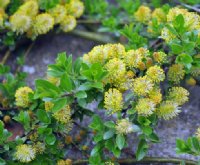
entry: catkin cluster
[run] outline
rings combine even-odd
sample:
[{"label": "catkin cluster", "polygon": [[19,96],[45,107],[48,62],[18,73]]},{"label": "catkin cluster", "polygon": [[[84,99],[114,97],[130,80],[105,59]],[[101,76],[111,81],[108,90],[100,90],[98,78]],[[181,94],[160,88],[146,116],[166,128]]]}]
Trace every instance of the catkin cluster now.
[{"label": "catkin cluster", "polygon": [[83,3],[79,0],[71,0],[64,3],[62,1],[55,6],[55,7],[48,9],[44,11],[40,10],[39,0],[32,0],[24,1],[22,5],[19,7],[15,13],[9,16],[5,12],[10,2],[9,0],[4,1],[0,0],[0,28],[8,28],[12,31],[19,35],[26,34],[27,37],[34,39],[39,35],[45,34],[54,28],[55,25],[59,25],[60,29],[65,32],[68,32],[74,29],[76,25],[76,18],[78,18],[82,15],[84,11],[84,7]]},{"label": "catkin cluster", "polygon": [[[200,17],[197,13],[193,12],[190,12],[186,9],[181,8],[177,7],[172,8],[168,10],[167,10],[163,8],[157,8],[152,11],[151,10],[148,6],[141,5],[138,9],[134,14],[134,17],[136,21],[143,23],[147,25],[148,25],[148,32],[152,33],[156,33],[162,37],[166,42],[169,42],[178,37],[170,31],[169,28],[166,27],[166,25],[169,26],[174,27],[173,24],[176,20],[177,23],[176,17],[180,15],[182,15],[184,20],[184,27],[188,32],[195,31],[198,33],[200,33]],[[153,27],[153,23],[155,23],[156,21],[158,25],[162,25],[163,28],[162,28],[160,32],[156,31],[154,31]]]},{"label": "catkin cluster", "polygon": [[[165,119],[169,119],[177,115],[180,111],[180,106],[187,102],[189,94],[187,90],[181,87],[177,86],[172,87],[168,89],[167,96],[163,96],[162,91],[160,84],[165,81],[169,81],[173,80],[179,81],[183,78],[184,74],[180,69],[177,76],[171,67],[167,73],[162,69],[162,64],[165,64],[167,55],[163,52],[158,52],[150,53],[150,51],[144,48],[140,48],[135,50],[130,50],[126,51],[123,45],[119,44],[107,44],[94,47],[89,53],[83,56],[83,60],[88,64],[101,63],[104,68],[108,73],[108,74],[104,81],[104,85],[110,87],[104,94],[104,106],[107,111],[111,114],[123,111],[124,104],[124,100],[123,96],[128,92],[132,92],[134,96],[132,102],[135,102],[134,107],[138,115],[147,116],[155,114]],[[128,121],[124,120],[124,121],[120,123],[127,123],[121,125],[128,125]],[[120,133],[120,129],[118,128],[118,129]]]}]

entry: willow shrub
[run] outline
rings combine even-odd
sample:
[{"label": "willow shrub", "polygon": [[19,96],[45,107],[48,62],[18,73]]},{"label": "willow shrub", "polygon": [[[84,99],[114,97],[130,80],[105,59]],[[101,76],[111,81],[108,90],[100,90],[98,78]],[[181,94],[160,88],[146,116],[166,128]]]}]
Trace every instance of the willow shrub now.
[{"label": "willow shrub", "polygon": [[[89,53],[78,59],[73,62],[71,56],[67,57],[65,53],[59,54],[56,63],[48,66],[47,75],[47,79],[37,79],[35,82],[35,90],[16,82],[19,78],[14,79],[14,77],[8,73],[5,67],[1,69],[5,76],[5,80],[1,87],[1,102],[7,98],[7,104],[2,104],[5,111],[2,111],[3,119],[1,122],[1,144],[3,147],[1,150],[1,161],[5,163],[37,163],[45,162],[48,164],[53,164],[61,162],[65,160],[69,163],[72,158],[68,157],[68,152],[74,144],[70,130],[77,129],[74,124],[84,126],[85,116],[90,116],[92,120],[88,128],[84,128],[86,144],[95,144],[91,151],[86,150],[86,153],[90,152],[89,164],[100,164],[111,161],[111,157],[104,153],[106,148],[114,157],[119,157],[124,148],[131,147],[127,140],[128,134],[134,134],[130,137],[138,138],[139,142],[136,154],[137,160],[141,160],[147,153],[149,147],[148,142],[158,143],[160,141],[154,129],[160,119],[168,120],[177,116],[181,111],[181,106],[188,101],[189,92],[184,88],[176,84],[170,83],[166,71],[165,60],[158,61],[153,58],[156,52],[150,52],[144,48],[126,51],[123,45],[119,44],[107,44],[94,47]],[[3,126],[9,123],[15,124],[17,122],[23,126],[24,134],[11,141],[7,139],[13,134],[7,131]],[[98,103],[97,109],[101,110],[110,119],[105,119],[101,117],[96,109],[88,109],[88,104],[95,101]],[[152,63],[148,65],[148,69],[144,68],[148,62],[149,57],[152,59]],[[9,84],[19,85],[10,91]],[[167,55],[162,52],[163,60]],[[83,137],[75,137],[78,141]],[[76,143],[80,148],[82,144]]]},{"label": "willow shrub", "polygon": [[[104,27],[99,30],[113,32],[119,36],[123,36],[128,39],[128,43],[125,47],[121,44],[108,44],[96,46],[89,52],[73,62],[72,57],[60,52],[55,63],[48,66],[46,79],[35,79],[35,89],[28,88],[24,80],[26,75],[20,72],[14,75],[10,73],[8,67],[1,65],[0,72],[3,78],[0,88],[1,92],[0,99],[1,105],[0,140],[1,164],[18,164],[22,163],[37,164],[70,164],[77,159],[69,156],[70,151],[75,147],[83,153],[85,157],[89,159],[89,164],[117,164],[117,160],[126,149],[134,145],[128,143],[128,137],[138,139],[137,147],[135,154],[137,161],[142,160],[148,152],[149,144],[161,142],[154,129],[160,120],[169,120],[176,117],[181,111],[181,107],[189,100],[189,92],[183,86],[185,81],[190,85],[195,85],[200,75],[199,47],[200,41],[199,33],[200,23],[200,18],[198,14],[179,7],[170,8],[166,5],[155,8],[153,12],[147,5],[142,5],[138,0],[136,6],[128,5],[119,0],[122,10],[110,9],[106,2],[95,0],[94,4],[87,0],[85,2],[87,12],[91,15],[95,14],[101,20]],[[36,32],[43,32],[48,26],[38,26],[41,30],[35,30],[30,33],[25,25],[17,30],[10,25],[17,20],[13,18],[22,12],[23,7],[30,3],[40,4],[40,14],[34,21],[40,20],[50,14],[53,9],[49,3],[31,0],[12,8],[12,16],[10,16],[9,31],[17,33],[34,34]],[[177,138],[177,153],[187,153],[199,156],[200,151],[199,142],[199,128],[197,134],[185,141]],[[13,135],[14,131],[7,131],[10,125],[14,127],[19,123],[22,125],[21,134]],[[124,18],[134,22],[123,27],[119,19]],[[58,2],[54,0],[51,5],[63,6],[63,1]],[[89,109],[89,104],[96,102],[98,106],[93,109]],[[110,17],[111,13],[115,14],[116,18]],[[24,20],[31,16],[23,15]],[[35,23],[29,27],[33,27],[39,25]],[[90,121],[85,117],[89,115]],[[0,1],[1,6],[5,1]],[[57,21],[62,17],[58,16]],[[101,18],[106,18],[103,22]],[[103,118],[100,112],[104,114]],[[155,39],[156,43],[152,44]]]}]

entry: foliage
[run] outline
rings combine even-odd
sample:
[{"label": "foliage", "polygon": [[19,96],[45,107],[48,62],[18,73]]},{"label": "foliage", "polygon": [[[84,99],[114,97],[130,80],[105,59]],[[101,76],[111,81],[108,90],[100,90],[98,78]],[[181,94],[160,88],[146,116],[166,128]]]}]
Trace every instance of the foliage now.
[{"label": "foliage", "polygon": [[[89,164],[116,164],[118,159],[131,145],[127,137],[133,137],[138,140],[137,149],[132,153],[139,162],[145,157],[151,144],[161,142],[155,129],[160,120],[169,120],[176,117],[181,111],[181,107],[189,100],[189,92],[183,86],[185,82],[189,85],[195,85],[200,76],[199,48],[200,44],[200,15],[180,7],[169,7],[175,3],[167,5],[161,0],[154,0],[148,3],[136,0],[117,0],[117,4],[110,4],[106,1],[98,0],[85,0],[86,13],[85,17],[95,21],[100,21],[101,25],[98,31],[111,33],[127,41],[127,45],[117,44],[108,44],[96,46],[89,52],[74,61],[72,57],[63,52],[59,54],[54,64],[49,64],[45,78],[35,80],[34,90],[27,86],[25,82],[26,74],[19,72],[11,75],[9,67],[1,65],[0,72],[2,79],[0,86],[0,154],[0,164],[21,164],[25,163],[34,164],[71,164],[77,158],[69,157],[71,151],[75,148],[82,153],[85,158],[89,159]],[[65,1],[54,0],[48,1],[40,0],[20,1],[14,0],[5,5],[0,3],[7,14],[3,17],[2,32],[3,39],[2,43],[8,45],[14,45],[17,38],[24,35],[33,38],[46,33],[53,28],[55,24],[59,24],[60,28],[64,31],[72,30],[75,25],[75,18],[81,17],[83,10],[83,5],[79,0]],[[200,131],[198,130],[196,136],[190,137],[186,140],[177,139],[176,153],[186,153],[199,156],[200,150],[199,143]],[[9,127],[13,127],[20,130],[17,136]],[[23,65],[23,60],[18,60],[19,65]],[[96,107],[88,108],[95,103]],[[27,8],[31,4],[33,8]]]},{"label": "foliage", "polygon": [[[11,141],[6,141],[8,134],[2,135],[2,144],[6,145],[8,149],[2,149],[2,161],[9,162],[9,160],[15,162],[30,162],[30,164],[45,161],[51,164],[55,164],[58,160],[66,158],[67,151],[73,146],[77,144],[80,149],[82,144],[77,142],[81,141],[81,137],[76,137],[75,143],[69,131],[77,128],[74,124],[82,123],[86,119],[85,116],[92,116],[92,120],[88,129],[82,128],[86,133],[87,144],[96,144],[91,151],[89,160],[91,164],[100,164],[106,161],[110,161],[110,157],[104,156],[105,148],[116,157],[119,157],[124,148],[128,147],[127,134],[137,133],[139,140],[138,148],[136,152],[137,160],[141,160],[147,153],[149,147],[148,142],[158,143],[159,139],[154,130],[159,118],[169,119],[175,117],[180,111],[177,105],[182,105],[188,98],[188,93],[181,94],[184,101],[179,102],[179,90],[171,86],[166,88],[167,96],[160,94],[160,98],[153,90],[160,91],[159,85],[165,78],[165,74],[160,67],[161,65],[156,63],[145,70],[137,64],[138,59],[144,60],[151,57],[151,53],[142,48],[138,49],[135,54],[134,50],[126,51],[122,45],[118,44],[108,44],[100,47],[105,53],[102,59],[96,56],[100,61],[94,59],[94,52],[97,47],[93,49],[87,54],[73,62],[72,56],[66,57],[66,53],[60,53],[55,64],[48,65],[47,79],[39,79],[35,81],[35,90],[33,91],[27,87],[13,89],[15,94],[15,101],[12,100],[13,105],[4,106],[7,118],[3,117],[4,123],[15,125],[17,122],[21,124],[24,132],[22,136]],[[112,118],[104,121],[98,114],[98,112],[87,108],[87,105],[93,101],[97,102],[100,109],[103,105],[106,110],[105,115],[117,114],[117,119]],[[135,61],[136,65],[130,65],[125,58],[133,59],[136,54],[140,53]],[[120,62],[129,69],[123,71],[123,69],[117,70],[118,64],[113,61]],[[143,91],[138,83],[142,83],[148,87]],[[25,155],[21,148],[26,151],[31,154]],[[92,137],[88,132],[96,132]],[[163,109],[164,105],[170,106],[167,109]],[[19,111],[7,111],[13,108]],[[121,77],[126,77],[125,75],[129,76],[125,80]],[[153,72],[156,77],[151,77]],[[178,88],[186,91],[183,87]],[[168,88],[172,90],[167,92]],[[3,67],[5,71],[7,67]],[[108,103],[105,99],[109,99]],[[117,72],[117,77],[114,73]],[[12,151],[13,155],[9,154]],[[121,97],[122,93],[124,98]]]},{"label": "foliage", "polygon": [[[148,3],[141,1],[133,0],[125,2],[118,0],[116,4],[111,4],[107,7],[105,12],[96,18],[96,14],[90,15],[93,19],[97,19],[102,23],[102,27],[98,28],[100,32],[111,32],[115,33],[118,37],[125,37],[129,42],[125,45],[129,49],[137,49],[141,47],[145,47],[151,50],[161,50],[168,54],[169,58],[170,64],[180,64],[184,66],[186,82],[191,79],[195,81],[199,80],[199,71],[200,66],[199,55],[199,51],[200,39],[199,35],[200,21],[200,16],[196,13],[188,10],[183,7],[189,7],[185,3],[191,4],[193,2],[189,1],[184,1],[182,6],[174,7],[173,1],[168,4],[165,4],[164,1],[158,0],[152,1]],[[106,3],[106,1],[102,1],[101,3]],[[190,9],[195,9],[193,8],[189,5]],[[90,11],[89,7],[85,9]],[[193,3],[197,3],[195,0]]]}]

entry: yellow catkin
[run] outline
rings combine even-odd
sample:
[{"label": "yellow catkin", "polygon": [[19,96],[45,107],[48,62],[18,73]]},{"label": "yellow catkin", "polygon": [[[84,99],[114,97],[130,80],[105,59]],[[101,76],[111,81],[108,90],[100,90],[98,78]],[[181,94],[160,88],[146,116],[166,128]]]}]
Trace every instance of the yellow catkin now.
[{"label": "yellow catkin", "polygon": [[118,120],[115,127],[117,134],[125,134],[125,135],[130,133],[133,132],[133,129],[131,121],[130,123],[128,119],[120,119],[122,120]]},{"label": "yellow catkin", "polygon": [[154,61],[155,61],[162,64],[162,63],[166,62],[167,55],[163,52],[155,52],[154,51],[153,56]]},{"label": "yellow catkin", "polygon": [[165,78],[165,74],[163,70],[163,69],[160,68],[160,66],[155,65],[151,67],[147,70],[146,74],[148,77],[150,79],[154,82],[160,82],[164,80]]},{"label": "yellow catkin", "polygon": [[148,96],[156,105],[160,103],[162,100],[162,96],[160,88],[156,87],[154,89],[149,92]]},{"label": "yellow catkin", "polygon": [[126,54],[126,57],[125,55],[124,60],[127,66],[131,68],[133,67],[138,68],[139,63],[142,62],[143,57],[142,54],[140,54],[133,50],[129,50]]},{"label": "yellow catkin", "polygon": [[46,103],[45,101],[45,109],[47,112],[51,110],[53,108],[54,104],[51,102],[47,101]]},{"label": "yellow catkin", "polygon": [[24,15],[26,15],[33,18],[34,17],[38,14],[39,10],[39,6],[37,1],[35,0],[30,0],[21,5],[17,11],[17,13]]},{"label": "yellow catkin", "polygon": [[166,22],[167,19],[166,14],[163,10],[162,8],[156,8],[152,13],[152,18],[155,18],[158,22],[159,23]]},{"label": "yellow catkin", "polygon": [[189,98],[189,93],[185,88],[181,87],[173,87],[169,90],[168,99],[169,99],[175,102],[179,105],[182,105],[188,101],[189,100],[188,96]]},{"label": "yellow catkin", "polygon": [[133,85],[132,89],[135,94],[138,95],[144,96],[148,94],[153,88],[153,84],[151,80],[146,76],[142,76],[144,77],[140,77],[135,79],[134,78]]},{"label": "yellow catkin", "polygon": [[18,145],[16,148],[15,157],[16,159],[23,163],[28,163],[32,161],[34,158],[35,160],[36,152],[35,148],[30,145],[24,144],[21,145]]},{"label": "yellow catkin", "polygon": [[76,20],[75,17],[70,15],[66,15],[62,21],[61,20],[60,26],[63,31],[66,32],[72,31],[76,26],[77,22],[76,24]]},{"label": "yellow catkin", "polygon": [[173,64],[169,69],[168,74],[167,72],[168,80],[177,84],[179,84],[182,79],[183,81],[183,79],[185,75],[185,73],[184,66],[180,64]]},{"label": "yellow catkin", "polygon": [[61,5],[57,4],[59,5],[55,5],[57,6],[49,10],[49,14],[54,17],[55,23],[56,24],[61,23],[64,19],[66,15],[67,12],[65,7]]},{"label": "yellow catkin", "polygon": [[179,112],[180,114],[180,108],[179,108],[177,103],[176,102],[167,100],[167,101],[162,102],[160,106],[156,109],[156,112],[158,116],[165,119],[166,120],[168,120],[172,118],[177,116],[178,114]]},{"label": "yellow catkin", "polygon": [[125,63],[121,60],[117,58],[114,58],[110,60],[105,66],[105,67],[108,72],[108,76],[107,77],[110,83],[116,83],[116,84],[120,83],[123,78],[125,77],[126,71],[126,67]]},{"label": "yellow catkin", "polygon": [[67,105],[66,107],[54,113],[53,116],[56,120],[63,124],[67,124],[67,123],[71,122],[71,110],[70,106]]},{"label": "yellow catkin", "polygon": [[54,24],[54,19],[50,14],[46,13],[42,13],[42,14],[37,15],[33,23],[33,29],[34,33],[37,37],[37,35],[45,34],[51,30],[53,28]]},{"label": "yellow catkin", "polygon": [[108,89],[110,90],[106,92],[104,98],[104,105],[105,103],[104,107],[112,113],[118,112],[122,110],[123,106],[123,100],[122,93],[118,90],[114,88],[110,88],[112,89]]},{"label": "yellow catkin", "polygon": [[17,90],[15,95],[16,105],[23,108],[27,108],[29,106],[30,102],[29,98],[29,94],[33,93],[33,90],[31,88],[27,87],[22,87]]},{"label": "yellow catkin", "polygon": [[11,16],[9,22],[10,20],[10,26],[12,31],[17,33],[18,34],[22,34],[28,31],[28,30],[31,26],[32,22],[31,18],[29,16],[16,13],[17,14],[15,14]]},{"label": "yellow catkin", "polygon": [[151,9],[149,7],[145,6],[142,5],[142,7],[141,5],[135,13],[134,16],[137,21],[144,23],[150,20],[151,18]]},{"label": "yellow catkin", "polygon": [[141,98],[143,99],[139,99],[137,104],[135,108],[138,114],[141,115],[148,116],[152,114],[153,114],[153,113],[155,109],[155,105],[153,101],[151,99],[147,98]]},{"label": "yellow catkin", "polygon": [[69,4],[68,2],[65,6],[66,10],[67,10],[67,14],[70,15],[74,16],[74,17],[78,18],[83,14],[84,10],[84,6],[83,2],[82,2],[79,0],[71,0]]}]

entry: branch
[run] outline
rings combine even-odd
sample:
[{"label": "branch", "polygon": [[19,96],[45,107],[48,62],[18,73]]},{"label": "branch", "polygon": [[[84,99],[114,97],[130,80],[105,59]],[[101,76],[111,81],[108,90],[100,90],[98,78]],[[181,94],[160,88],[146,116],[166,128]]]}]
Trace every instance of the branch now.
[{"label": "branch", "polygon": [[91,32],[84,31],[76,29],[77,30],[73,30],[71,33],[71,34],[82,37],[83,38],[90,40],[96,41],[102,43],[114,43],[117,41],[115,40],[111,37],[107,35],[103,34],[99,34]]},{"label": "branch", "polygon": [[74,93],[66,93],[61,96],[62,97],[74,96]]},{"label": "branch", "polygon": [[[196,165],[198,162],[191,160],[182,159],[178,158],[172,158],[168,157],[170,158],[156,157],[145,157],[143,160],[139,161],[138,161],[135,159],[117,159],[118,163],[123,164],[131,164],[146,163],[170,163],[179,164],[183,161],[186,163],[184,164],[191,165]],[[77,160],[75,161],[74,161],[73,165],[80,165],[86,163],[88,163],[88,160]]]},{"label": "branch", "polygon": [[76,21],[78,22],[76,23],[81,24],[101,24],[101,22],[99,21],[97,21],[90,19],[87,20],[86,18],[86,20],[82,19]]},{"label": "branch", "polygon": [[196,12],[199,13],[200,13],[200,9],[196,7],[192,6],[182,3],[181,4],[181,5]]},{"label": "branch", "polygon": [[11,53],[10,50],[7,50],[1,62],[1,64],[5,64],[7,60]]},{"label": "branch", "polygon": [[[26,59],[29,54],[35,43],[36,42],[32,42],[27,49],[24,54],[24,61]],[[15,72],[16,75],[20,70],[20,66],[18,66],[16,70],[16,74]]]},{"label": "branch", "polygon": [[0,111],[7,111],[14,110],[18,110],[18,108],[17,107],[9,108],[11,107],[8,108],[0,107]]},{"label": "branch", "polygon": [[76,144],[72,142],[72,145],[79,151],[87,158],[89,158],[89,155],[84,151],[79,148]]}]

